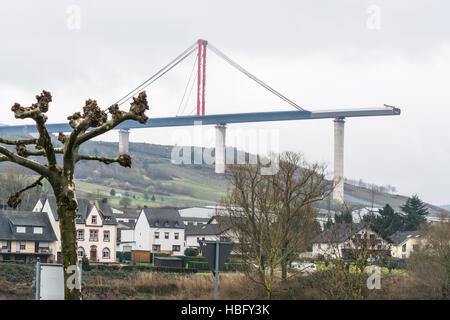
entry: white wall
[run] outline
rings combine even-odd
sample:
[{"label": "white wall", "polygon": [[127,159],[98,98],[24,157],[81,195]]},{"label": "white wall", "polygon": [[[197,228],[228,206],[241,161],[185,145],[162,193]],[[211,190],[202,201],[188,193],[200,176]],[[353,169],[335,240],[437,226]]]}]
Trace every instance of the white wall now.
[{"label": "white wall", "polygon": [[144,250],[149,251],[151,250],[150,241],[150,236],[149,231],[150,227],[147,219],[143,210],[140,214],[135,226],[134,238],[136,242],[135,249],[136,250]]}]

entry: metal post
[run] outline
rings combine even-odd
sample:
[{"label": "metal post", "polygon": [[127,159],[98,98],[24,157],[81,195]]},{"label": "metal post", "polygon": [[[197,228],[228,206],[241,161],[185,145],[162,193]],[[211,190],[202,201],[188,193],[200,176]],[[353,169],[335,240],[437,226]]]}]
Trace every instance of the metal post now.
[{"label": "metal post", "polygon": [[220,243],[218,238],[216,241],[216,246],[215,265],[215,283],[214,296],[214,300],[218,300],[218,286],[219,268],[219,247]]},{"label": "metal post", "polygon": [[40,261],[38,257],[36,264],[35,273],[35,300],[40,300]]}]

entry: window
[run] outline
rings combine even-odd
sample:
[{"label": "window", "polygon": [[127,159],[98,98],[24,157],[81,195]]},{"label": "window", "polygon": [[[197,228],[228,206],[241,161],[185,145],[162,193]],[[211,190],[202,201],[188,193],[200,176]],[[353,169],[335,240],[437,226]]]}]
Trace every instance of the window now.
[{"label": "window", "polygon": [[110,232],[108,231],[104,231],[104,237],[103,241],[108,242],[110,241]]},{"label": "window", "polygon": [[84,239],[84,230],[78,230],[77,235],[77,239],[81,241],[85,240]]},{"label": "window", "polygon": [[181,251],[180,250],[180,245],[173,245],[172,247],[172,251],[177,252]]},{"label": "window", "polygon": [[49,247],[49,243],[47,242],[39,242],[38,247],[41,248],[48,249]]},{"label": "window", "polygon": [[81,219],[82,219],[81,215],[76,215],[76,219],[80,220]]},{"label": "window", "polygon": [[160,251],[160,245],[152,245],[152,250],[155,251]]},{"label": "window", "polygon": [[2,244],[2,249],[8,249],[8,242],[7,241],[3,241]]},{"label": "window", "polygon": [[78,250],[78,255],[79,257],[83,257],[85,254],[84,249],[81,247],[79,247]]},{"label": "window", "polygon": [[20,242],[19,246],[20,250],[25,250],[26,246],[26,242],[22,242],[24,241]]},{"label": "window", "polygon": [[402,247],[402,252],[406,252],[406,245],[405,243]]},{"label": "window", "polygon": [[416,244],[413,245],[413,249],[414,251],[418,250],[418,245]]},{"label": "window", "polygon": [[103,251],[103,258],[105,259],[109,259],[110,255],[110,250],[108,248],[104,248]]},{"label": "window", "polygon": [[154,234],[154,238],[157,239],[159,239],[159,232],[155,232]]},{"label": "window", "polygon": [[26,231],[26,227],[17,227],[16,230],[17,233],[25,233]]},{"label": "window", "polygon": [[97,222],[97,216],[92,216],[91,222],[92,224],[96,224]]},{"label": "window", "polygon": [[164,226],[167,227],[169,226],[169,222],[167,221],[165,221]]},{"label": "window", "polygon": [[159,221],[155,221],[154,225],[155,223],[155,227],[156,225],[158,228],[159,224]]},{"label": "window", "polygon": [[178,227],[179,225],[178,221],[176,222],[175,223],[175,227]]},{"label": "window", "polygon": [[169,232],[165,232],[165,239],[169,239]]},{"label": "window", "polygon": [[174,237],[177,241],[179,238],[179,233],[175,233]]},{"label": "window", "polygon": [[98,230],[90,230],[90,241],[98,241]]},{"label": "window", "polygon": [[370,234],[370,240],[374,240],[375,239],[375,235],[374,234]]},{"label": "window", "polygon": [[43,232],[43,228],[41,227],[34,227],[33,232],[35,234],[42,234]]}]

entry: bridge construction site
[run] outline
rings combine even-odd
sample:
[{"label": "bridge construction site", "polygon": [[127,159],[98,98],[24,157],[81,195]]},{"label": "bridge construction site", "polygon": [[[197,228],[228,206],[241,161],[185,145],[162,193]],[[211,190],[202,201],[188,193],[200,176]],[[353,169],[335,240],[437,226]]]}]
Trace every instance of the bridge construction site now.
[{"label": "bridge construction site", "polygon": [[[333,172],[335,184],[333,198],[342,203],[344,202],[344,130],[346,118],[385,116],[398,116],[401,112],[399,108],[387,105],[376,108],[366,108],[335,110],[320,110],[312,111],[295,103],[282,94],[265,83],[245,69],[207,41],[200,39],[189,47],[165,66],[116,102],[120,106],[127,102],[134,96],[155,82],[192,54],[196,54],[196,74],[195,78],[197,82],[196,115],[179,115],[171,117],[150,118],[144,125],[133,121],[126,121],[115,128],[119,130],[119,153],[128,153],[130,129],[187,126],[193,126],[199,122],[203,125],[215,125],[216,130],[215,161],[215,172],[219,174],[225,173],[226,146],[226,132],[227,124],[278,121],[312,120],[321,119],[332,119],[334,124],[334,168]],[[279,98],[286,104],[291,106],[294,110],[284,111],[212,114],[207,114],[205,94],[206,88],[206,57],[209,50],[249,78]],[[13,125],[11,126],[0,126],[0,134],[28,134],[37,133],[36,125]],[[48,132],[55,133],[73,131],[68,123],[54,123],[46,125]]]}]

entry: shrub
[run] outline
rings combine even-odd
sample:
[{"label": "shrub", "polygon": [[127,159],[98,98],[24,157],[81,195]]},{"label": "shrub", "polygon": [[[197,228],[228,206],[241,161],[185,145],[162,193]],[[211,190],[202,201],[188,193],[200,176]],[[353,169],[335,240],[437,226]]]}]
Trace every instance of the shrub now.
[{"label": "shrub", "polygon": [[184,252],[185,256],[189,256],[191,257],[198,256],[198,251],[194,248],[186,248]]}]

